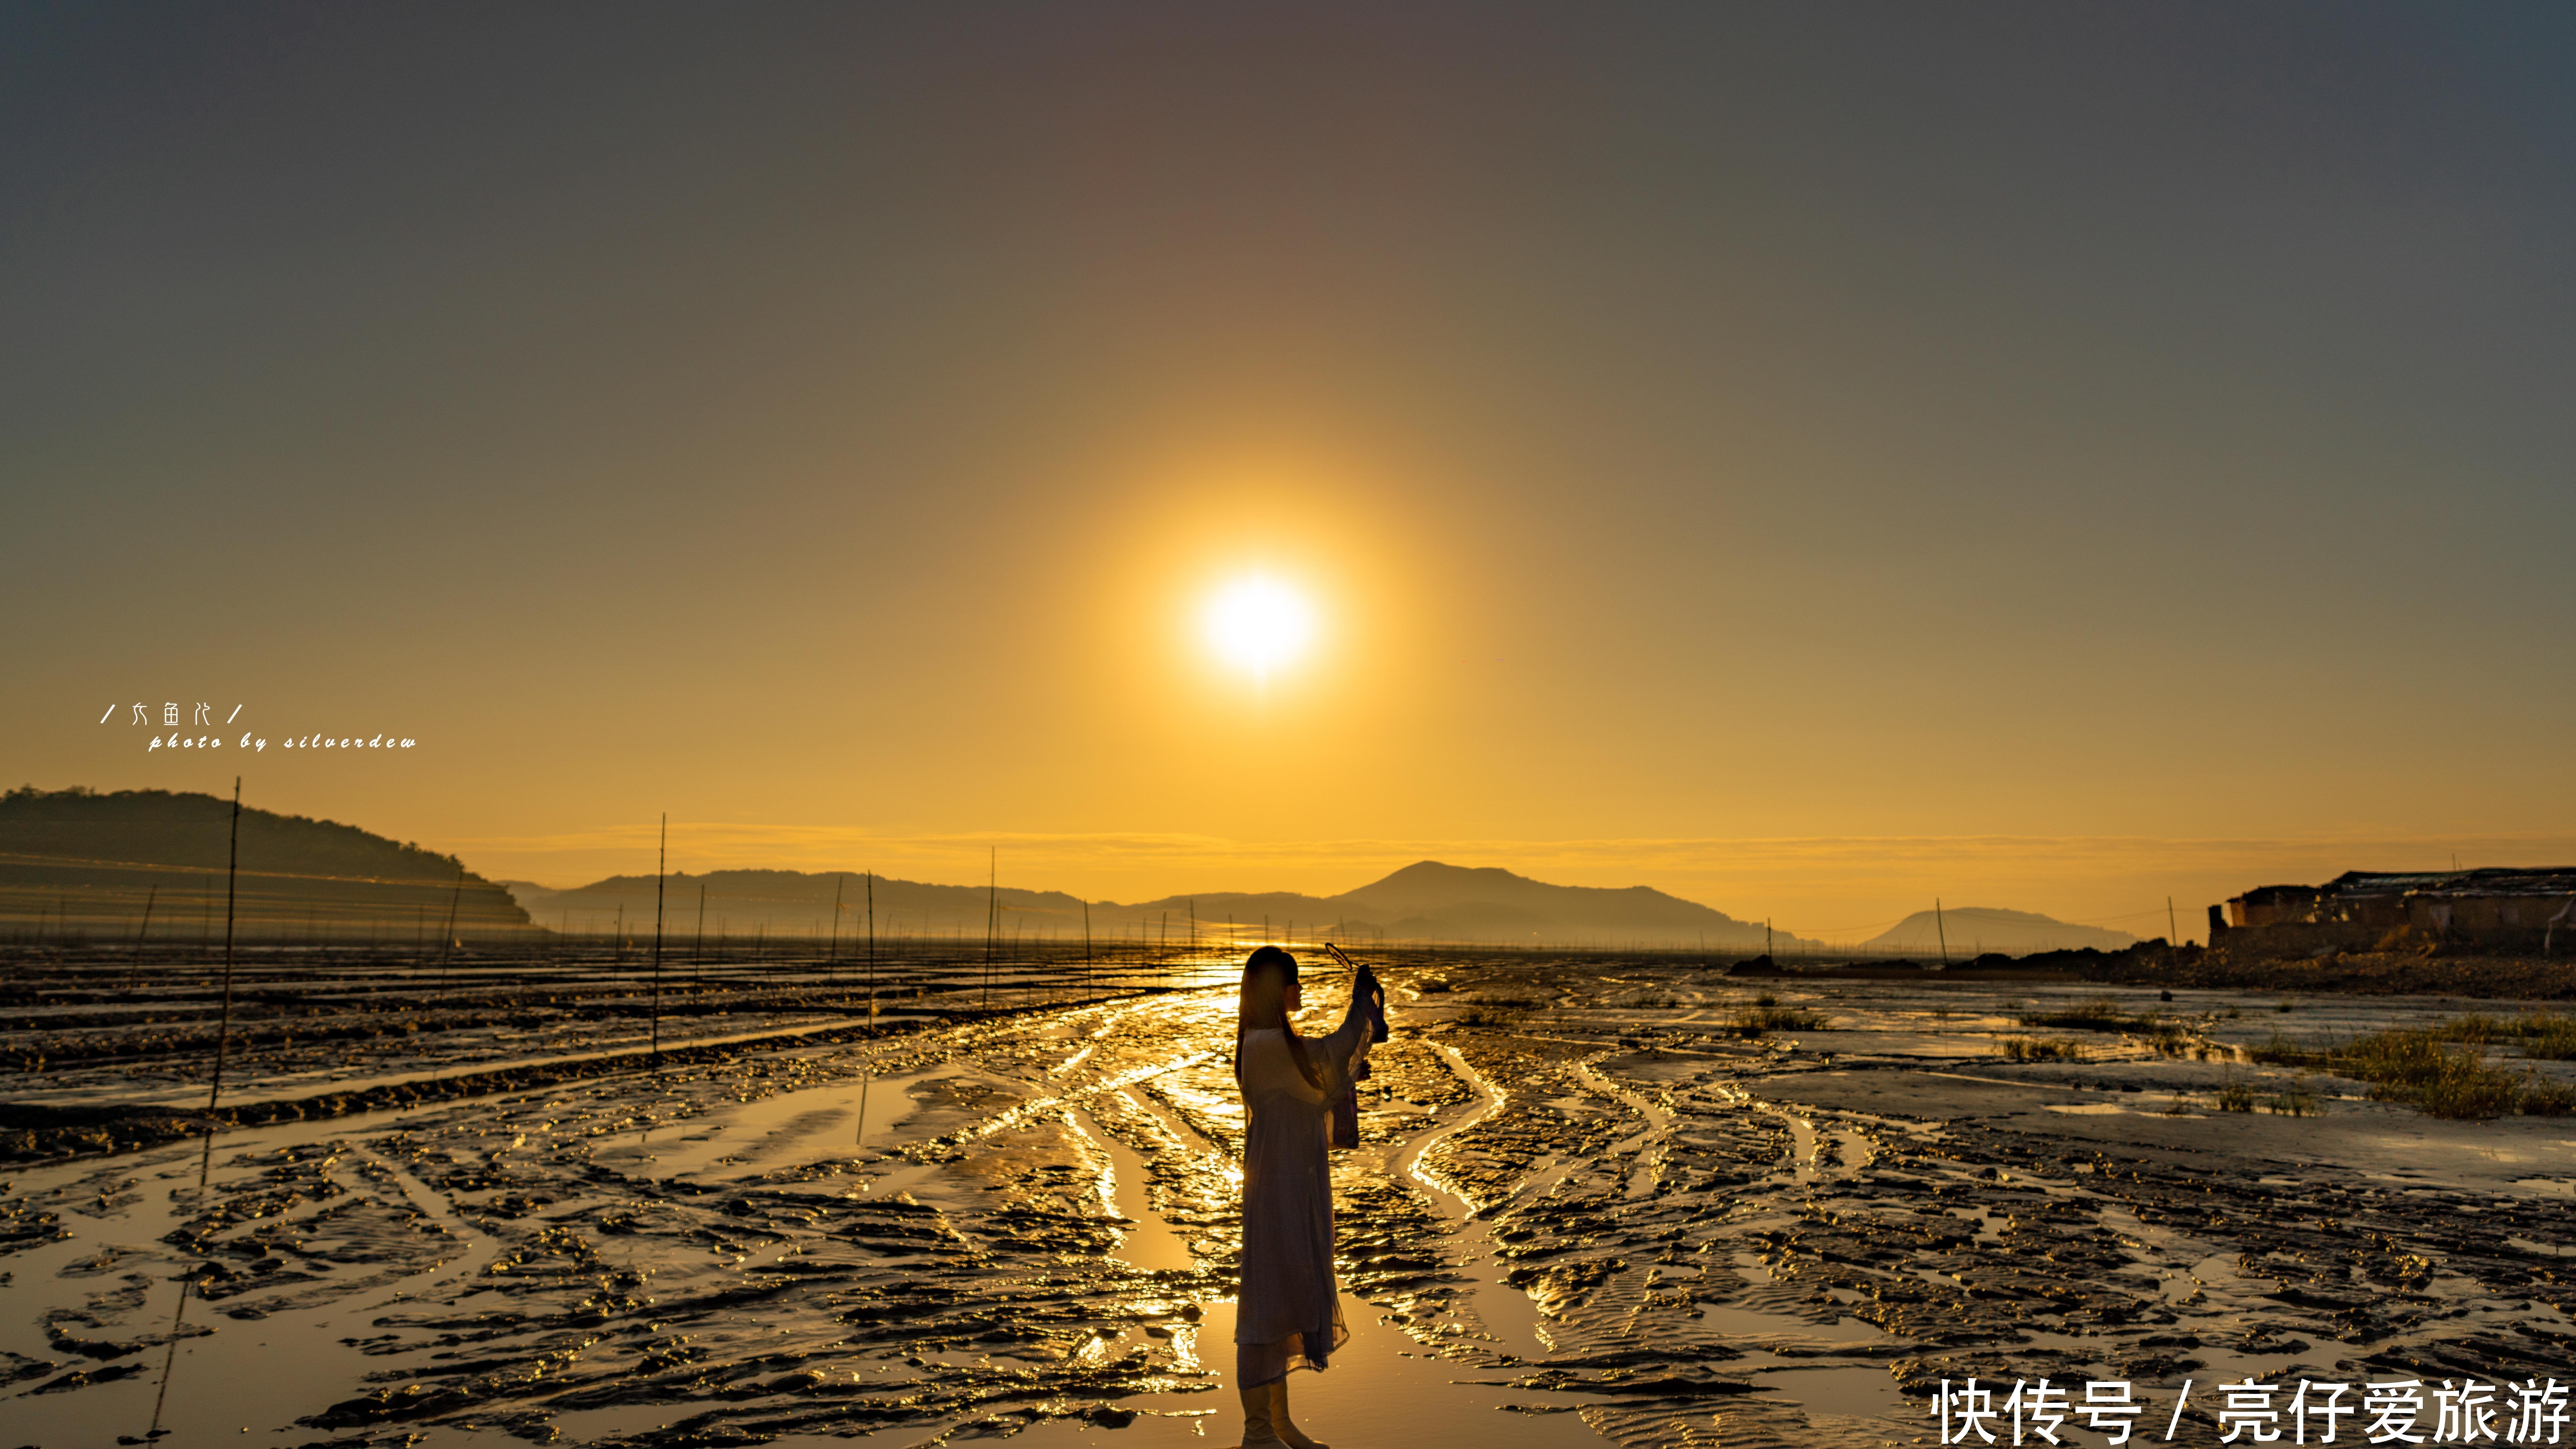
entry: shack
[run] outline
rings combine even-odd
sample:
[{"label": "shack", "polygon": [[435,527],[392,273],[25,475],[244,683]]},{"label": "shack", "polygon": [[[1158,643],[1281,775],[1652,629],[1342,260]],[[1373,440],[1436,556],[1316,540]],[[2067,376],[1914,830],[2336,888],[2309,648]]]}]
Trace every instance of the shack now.
[{"label": "shack", "polygon": [[2539,937],[2546,948],[2557,933],[2576,925],[2576,868],[2489,867],[2449,872],[2347,872],[2320,886],[2278,885],[2255,888],[2225,903],[2226,924],[2232,929],[2259,930],[2286,926],[2347,927],[2356,935],[2380,934],[2406,927],[2434,939]]}]

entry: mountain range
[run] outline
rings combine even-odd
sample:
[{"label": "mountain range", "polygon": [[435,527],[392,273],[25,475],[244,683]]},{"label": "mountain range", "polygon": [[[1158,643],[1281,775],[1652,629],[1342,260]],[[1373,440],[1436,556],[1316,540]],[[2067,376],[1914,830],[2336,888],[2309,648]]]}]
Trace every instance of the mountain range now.
[{"label": "mountain range", "polygon": [[[1810,944],[1649,887],[1605,888],[1553,885],[1497,868],[1470,868],[1423,860],[1368,885],[1335,895],[1223,892],[1123,903],[1010,887],[990,890],[1003,935],[1079,940],[1086,927],[1096,940],[1180,940],[1192,935],[1269,939],[1401,940],[1528,945],[1698,947],[1730,951],[1761,950],[1772,939],[1784,950]],[[664,929],[692,936],[703,927],[709,940],[755,933],[821,938],[837,927],[844,940],[865,929],[870,910],[878,932],[908,938],[949,936],[981,943],[986,926],[988,888],[929,884],[844,872],[737,870],[671,875],[661,882]],[[505,882],[539,924],[570,932],[602,932],[654,919],[656,880],[648,876],[616,876],[569,890],[552,890],[526,882]]]},{"label": "mountain range", "polygon": [[[991,909],[1004,940],[1106,941],[1405,941],[1542,947],[1700,949],[1737,955],[1823,950],[1814,943],[1645,886],[1603,888],[1547,884],[1504,869],[1421,861],[1341,894],[1215,892],[1134,902],[1088,901],[1061,891],[932,884],[837,871],[745,870],[611,877],[568,890],[478,876],[457,859],[347,825],[246,807],[241,813],[237,905],[243,934],[253,940],[439,940],[452,914],[460,938],[524,935],[536,928],[590,935],[650,935],[658,902],[666,939],[739,942],[743,937],[859,940],[871,926],[885,939],[947,938],[980,946]],[[0,795],[0,920],[42,936],[132,940],[150,914],[152,939],[220,940],[232,802],[202,793],[26,789]],[[1967,955],[2132,943],[2127,934],[2004,909],[1973,907],[1916,914],[1863,946],[1865,952]]]}]

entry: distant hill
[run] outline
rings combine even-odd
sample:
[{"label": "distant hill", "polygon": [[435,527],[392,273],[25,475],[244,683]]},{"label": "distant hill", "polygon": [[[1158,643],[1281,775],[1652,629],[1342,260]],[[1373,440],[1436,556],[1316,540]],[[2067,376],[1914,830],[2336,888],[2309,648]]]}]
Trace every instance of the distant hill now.
[{"label": "distant hill", "polygon": [[[50,792],[24,787],[0,796],[0,920],[13,930],[91,939],[133,939],[149,902],[154,940],[221,940],[232,804],[214,795],[147,790],[98,793],[78,788]],[[238,936],[251,940],[376,939],[390,942],[437,939],[453,907],[460,937],[525,933],[530,918],[500,886],[464,870],[459,860],[343,824],[245,807],[241,813],[236,913]]]},{"label": "distant hill", "polygon": [[[1648,887],[1606,888],[1564,886],[1539,882],[1500,868],[1466,868],[1425,860],[1403,868],[1377,882],[1334,896],[1217,894],[1195,898],[1202,917],[1211,911],[1315,922],[1355,939],[1382,938],[1488,943],[1762,949],[1765,927]],[[1800,943],[1784,933],[1773,939],[1783,950]],[[1154,910],[1174,904],[1164,900],[1141,908]]]},{"label": "distant hill", "polygon": [[[863,939],[870,917],[871,889],[875,929],[885,940],[951,937],[982,944],[986,927],[987,891],[983,886],[933,885],[845,871],[811,873],[765,869],[673,873],[661,881],[660,900],[666,941],[694,941],[701,930],[707,943],[738,943],[747,938],[826,941],[834,932],[835,905],[838,901],[837,934],[845,943]],[[576,935],[606,935],[618,930],[648,938],[653,928],[657,897],[655,876],[619,875],[571,889],[554,890],[524,882],[506,883],[539,926]],[[1084,902],[1066,893],[1003,888],[993,894],[1003,911],[1005,937],[1016,931],[1079,940]],[[1103,938],[1118,933],[1113,908],[1106,908],[1098,923]]]},{"label": "distant hill", "polygon": [[[1425,940],[1469,943],[1675,947],[1733,951],[1762,949],[1765,928],[1643,886],[1618,889],[1558,886],[1494,868],[1462,868],[1425,860],[1351,892],[1325,897],[1289,892],[1214,892],[1129,903],[1084,901],[1064,893],[1005,887],[995,892],[1003,935],[1078,941],[1087,926],[1095,940],[1185,940],[1192,932],[1221,938],[1230,924],[1237,939]],[[838,892],[840,939],[851,942],[864,933],[868,878],[859,873],[764,871],[677,873],[666,880],[662,905],[666,940],[696,934],[703,891],[706,938],[736,941],[748,934],[823,941],[832,931]],[[875,929],[888,938],[946,937],[980,945],[986,928],[986,887],[937,885],[878,877],[874,883]],[[655,881],[650,876],[618,876],[562,892],[515,881],[510,888],[541,926],[583,934],[652,928]],[[1775,938],[1783,950],[1803,944],[1784,933]]]},{"label": "distant hill", "polygon": [[2016,954],[2055,949],[2118,950],[2135,943],[2139,938],[2125,932],[2057,921],[2044,915],[1998,908],[1966,907],[1943,910],[1937,922],[1935,911],[1920,911],[1864,945],[1865,950],[1913,955],[1939,953],[1946,935],[1947,952],[1955,960],[1987,952]]}]

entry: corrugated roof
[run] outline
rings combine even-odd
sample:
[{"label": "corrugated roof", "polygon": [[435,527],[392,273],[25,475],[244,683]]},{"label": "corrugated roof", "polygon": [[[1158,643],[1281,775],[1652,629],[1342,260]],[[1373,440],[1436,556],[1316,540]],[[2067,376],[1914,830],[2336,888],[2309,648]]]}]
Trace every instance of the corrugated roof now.
[{"label": "corrugated roof", "polygon": [[2323,888],[2327,895],[2343,898],[2416,894],[2455,896],[2540,896],[2576,894],[2576,867],[2535,868],[2489,867],[2462,871],[2408,873],[2351,871],[2335,878]]}]

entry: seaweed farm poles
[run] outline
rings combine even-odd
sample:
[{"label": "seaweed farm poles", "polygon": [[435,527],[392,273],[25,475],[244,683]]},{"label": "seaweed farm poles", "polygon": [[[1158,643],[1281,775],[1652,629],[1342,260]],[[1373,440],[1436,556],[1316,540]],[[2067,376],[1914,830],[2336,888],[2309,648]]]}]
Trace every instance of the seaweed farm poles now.
[{"label": "seaweed farm poles", "polygon": [[241,779],[238,775],[232,811],[228,853],[225,952],[218,1037],[211,1081],[208,1111],[212,1112],[217,1105],[228,1044],[229,1017],[233,990],[234,955],[235,885],[237,874]]},{"label": "seaweed farm poles", "polygon": [[456,916],[466,869],[459,859],[457,878],[451,896],[451,907],[443,940],[440,988],[443,994],[446,988],[449,967],[455,944]]},{"label": "seaweed farm poles", "polygon": [[703,985],[703,930],[707,883],[702,879],[698,906],[695,941],[693,948],[693,981]]},{"label": "seaweed farm poles", "polygon": [[659,1052],[659,1013],[661,994],[661,963],[663,932],[663,912],[665,881],[667,869],[667,811],[661,817],[659,850],[657,854],[656,919],[652,964],[651,1049],[658,1062]]},{"label": "seaweed farm poles", "polygon": [[137,935],[130,974],[129,992],[139,985],[140,969],[154,904],[157,899],[157,882],[147,894],[147,903]]},{"label": "seaweed farm poles", "polygon": [[846,881],[846,872],[836,873],[834,906],[830,922],[830,934],[825,967],[827,978],[837,980],[837,935],[838,923],[842,910],[842,896]]}]

